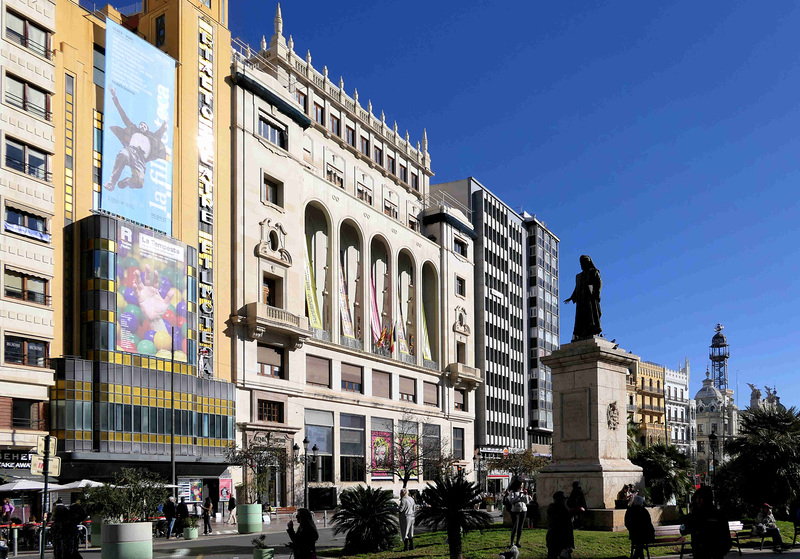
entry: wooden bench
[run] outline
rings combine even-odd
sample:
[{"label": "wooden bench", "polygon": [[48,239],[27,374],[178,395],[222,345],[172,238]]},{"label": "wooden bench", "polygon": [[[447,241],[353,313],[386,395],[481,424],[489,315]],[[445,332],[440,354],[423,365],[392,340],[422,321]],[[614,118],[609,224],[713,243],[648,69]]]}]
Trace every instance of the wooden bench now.
[{"label": "wooden bench", "polygon": [[[664,526],[657,526],[654,528],[655,532],[655,537],[653,541],[644,543],[644,550],[647,554],[648,559],[650,559],[650,548],[655,547],[675,547],[680,546],[680,556],[683,557],[684,549],[687,543],[686,537],[680,533],[680,525],[666,525]],[[633,557],[634,549],[634,543],[632,540],[631,545],[631,558]]]},{"label": "wooden bench", "polygon": [[270,511],[270,515],[276,520],[282,515],[293,515],[296,511],[296,507],[292,506],[293,507],[280,507],[274,508]]},{"label": "wooden bench", "polygon": [[764,541],[767,535],[753,535],[752,532],[753,525],[745,525],[740,521],[729,521],[729,528],[731,533],[731,537],[738,550],[740,557],[742,554],[741,543],[741,539],[760,539],[760,545],[759,550],[763,550]]}]

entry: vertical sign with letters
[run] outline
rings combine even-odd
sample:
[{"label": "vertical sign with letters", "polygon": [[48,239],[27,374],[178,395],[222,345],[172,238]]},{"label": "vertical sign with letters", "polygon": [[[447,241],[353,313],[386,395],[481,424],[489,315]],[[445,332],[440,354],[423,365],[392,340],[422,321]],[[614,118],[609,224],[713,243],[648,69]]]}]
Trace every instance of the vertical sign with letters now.
[{"label": "vertical sign with letters", "polygon": [[198,106],[199,116],[198,125],[198,198],[198,259],[199,291],[198,303],[199,335],[198,344],[199,348],[198,373],[213,377],[214,323],[214,270],[213,266],[214,224],[214,160],[215,148],[214,123],[214,29],[212,25],[200,17],[198,31],[199,51],[198,81],[199,85]]}]

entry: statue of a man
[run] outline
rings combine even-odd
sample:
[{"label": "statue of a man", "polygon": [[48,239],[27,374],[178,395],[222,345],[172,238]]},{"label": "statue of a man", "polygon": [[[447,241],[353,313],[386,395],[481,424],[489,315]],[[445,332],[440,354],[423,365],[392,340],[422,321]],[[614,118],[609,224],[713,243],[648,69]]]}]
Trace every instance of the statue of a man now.
[{"label": "statue of a man", "polygon": [[595,267],[589,255],[581,255],[580,262],[582,271],[576,275],[576,285],[572,294],[564,303],[572,301],[576,304],[575,320],[572,341],[591,338],[596,335],[600,335],[602,331],[600,320],[601,314],[600,298],[602,282],[599,270]]}]

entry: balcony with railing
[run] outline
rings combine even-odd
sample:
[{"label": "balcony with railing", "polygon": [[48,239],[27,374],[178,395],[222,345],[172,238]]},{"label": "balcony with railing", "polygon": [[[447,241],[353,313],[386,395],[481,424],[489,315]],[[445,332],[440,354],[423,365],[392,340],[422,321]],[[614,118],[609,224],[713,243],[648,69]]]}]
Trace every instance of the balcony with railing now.
[{"label": "balcony with railing", "polygon": [[246,305],[244,322],[252,339],[261,339],[266,332],[287,338],[290,342],[290,348],[301,347],[305,340],[313,335],[308,325],[307,317],[300,316],[283,309],[257,302]]},{"label": "balcony with railing", "polygon": [[52,112],[34,102],[9,92],[6,92],[6,100],[8,104],[45,120],[52,121]]},{"label": "balcony with railing", "polygon": [[455,388],[464,388],[468,390],[473,390],[482,382],[481,373],[479,369],[460,363],[452,363],[447,367],[449,379]]},{"label": "balcony with railing", "polygon": [[8,155],[5,156],[5,165],[6,167],[26,174],[43,181],[52,182],[52,173],[47,170],[45,164],[39,162],[35,163],[30,163]]},{"label": "balcony with railing", "polygon": [[50,296],[38,291],[13,287],[6,285],[4,289],[5,297],[16,299],[41,305],[45,305],[49,306],[51,302],[51,296]]}]

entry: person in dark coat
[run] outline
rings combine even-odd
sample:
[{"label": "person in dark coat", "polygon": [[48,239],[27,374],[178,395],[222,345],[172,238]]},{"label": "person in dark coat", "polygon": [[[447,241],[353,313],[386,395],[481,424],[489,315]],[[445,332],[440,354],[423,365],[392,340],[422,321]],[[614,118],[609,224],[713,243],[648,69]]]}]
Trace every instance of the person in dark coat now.
[{"label": "person in dark coat", "polygon": [[170,539],[175,524],[176,512],[177,508],[176,508],[174,496],[170,496],[167,501],[163,506],[163,510],[162,511],[165,517],[166,522],[167,526],[167,530],[166,538]]},{"label": "person in dark coat", "polygon": [[203,505],[201,506],[202,516],[204,524],[204,535],[212,534],[212,529],[210,521],[211,516],[213,509],[213,504],[210,497],[207,497]]},{"label": "person in dark coat", "polygon": [[576,304],[576,311],[573,335],[572,341],[590,338],[602,333],[600,320],[601,316],[600,295],[602,283],[599,271],[594,265],[591,258],[587,255],[581,255],[580,262],[582,271],[576,275],[576,284],[572,294],[564,303],[572,301]]},{"label": "person in dark coat", "polygon": [[236,512],[237,504],[235,497],[231,494],[228,504],[228,511],[229,515],[227,523],[236,525],[237,521],[237,516]]},{"label": "person in dark coat", "polygon": [[176,526],[176,532],[178,536],[182,535],[183,531],[186,526],[186,522],[189,516],[189,512],[188,507],[185,501],[185,497],[181,497],[180,502],[176,508],[176,517],[177,521]]},{"label": "person in dark coat", "polygon": [[694,493],[690,506],[690,512],[681,528],[681,534],[691,534],[691,540],[694,559],[721,559],[732,547],[731,537],[727,519],[714,503],[712,490],[710,486],[702,486]]},{"label": "person in dark coat", "polygon": [[654,541],[655,536],[655,532],[650,515],[644,505],[644,499],[640,496],[634,495],[626,512],[624,520],[633,548],[633,552],[632,559],[644,559],[644,544]]},{"label": "person in dark coat", "polygon": [[585,496],[579,481],[574,481],[572,485],[572,490],[568,499],[567,500],[567,506],[572,514],[573,526],[574,528],[579,529],[583,527],[583,514],[587,507]]},{"label": "person in dark coat", "polygon": [[287,525],[287,532],[291,540],[294,557],[296,559],[310,559],[316,556],[315,548],[319,535],[313,519],[311,511],[305,508],[298,508],[296,514],[298,524],[298,528],[295,532],[293,521],[290,520]]},{"label": "person in dark coat", "polygon": [[67,506],[55,507],[52,515],[53,521],[50,532],[53,543],[53,555],[54,559],[81,559],[81,555],[79,552],[79,535],[77,524],[85,518],[86,514],[82,507],[76,504],[71,511]]},{"label": "person in dark coat", "polygon": [[571,552],[574,548],[574,538],[571,518],[571,514],[566,504],[567,497],[565,492],[559,491],[553,495],[553,501],[549,506],[547,510],[547,524],[548,528],[546,536],[547,555],[547,559],[557,559],[563,550],[567,549]]}]

